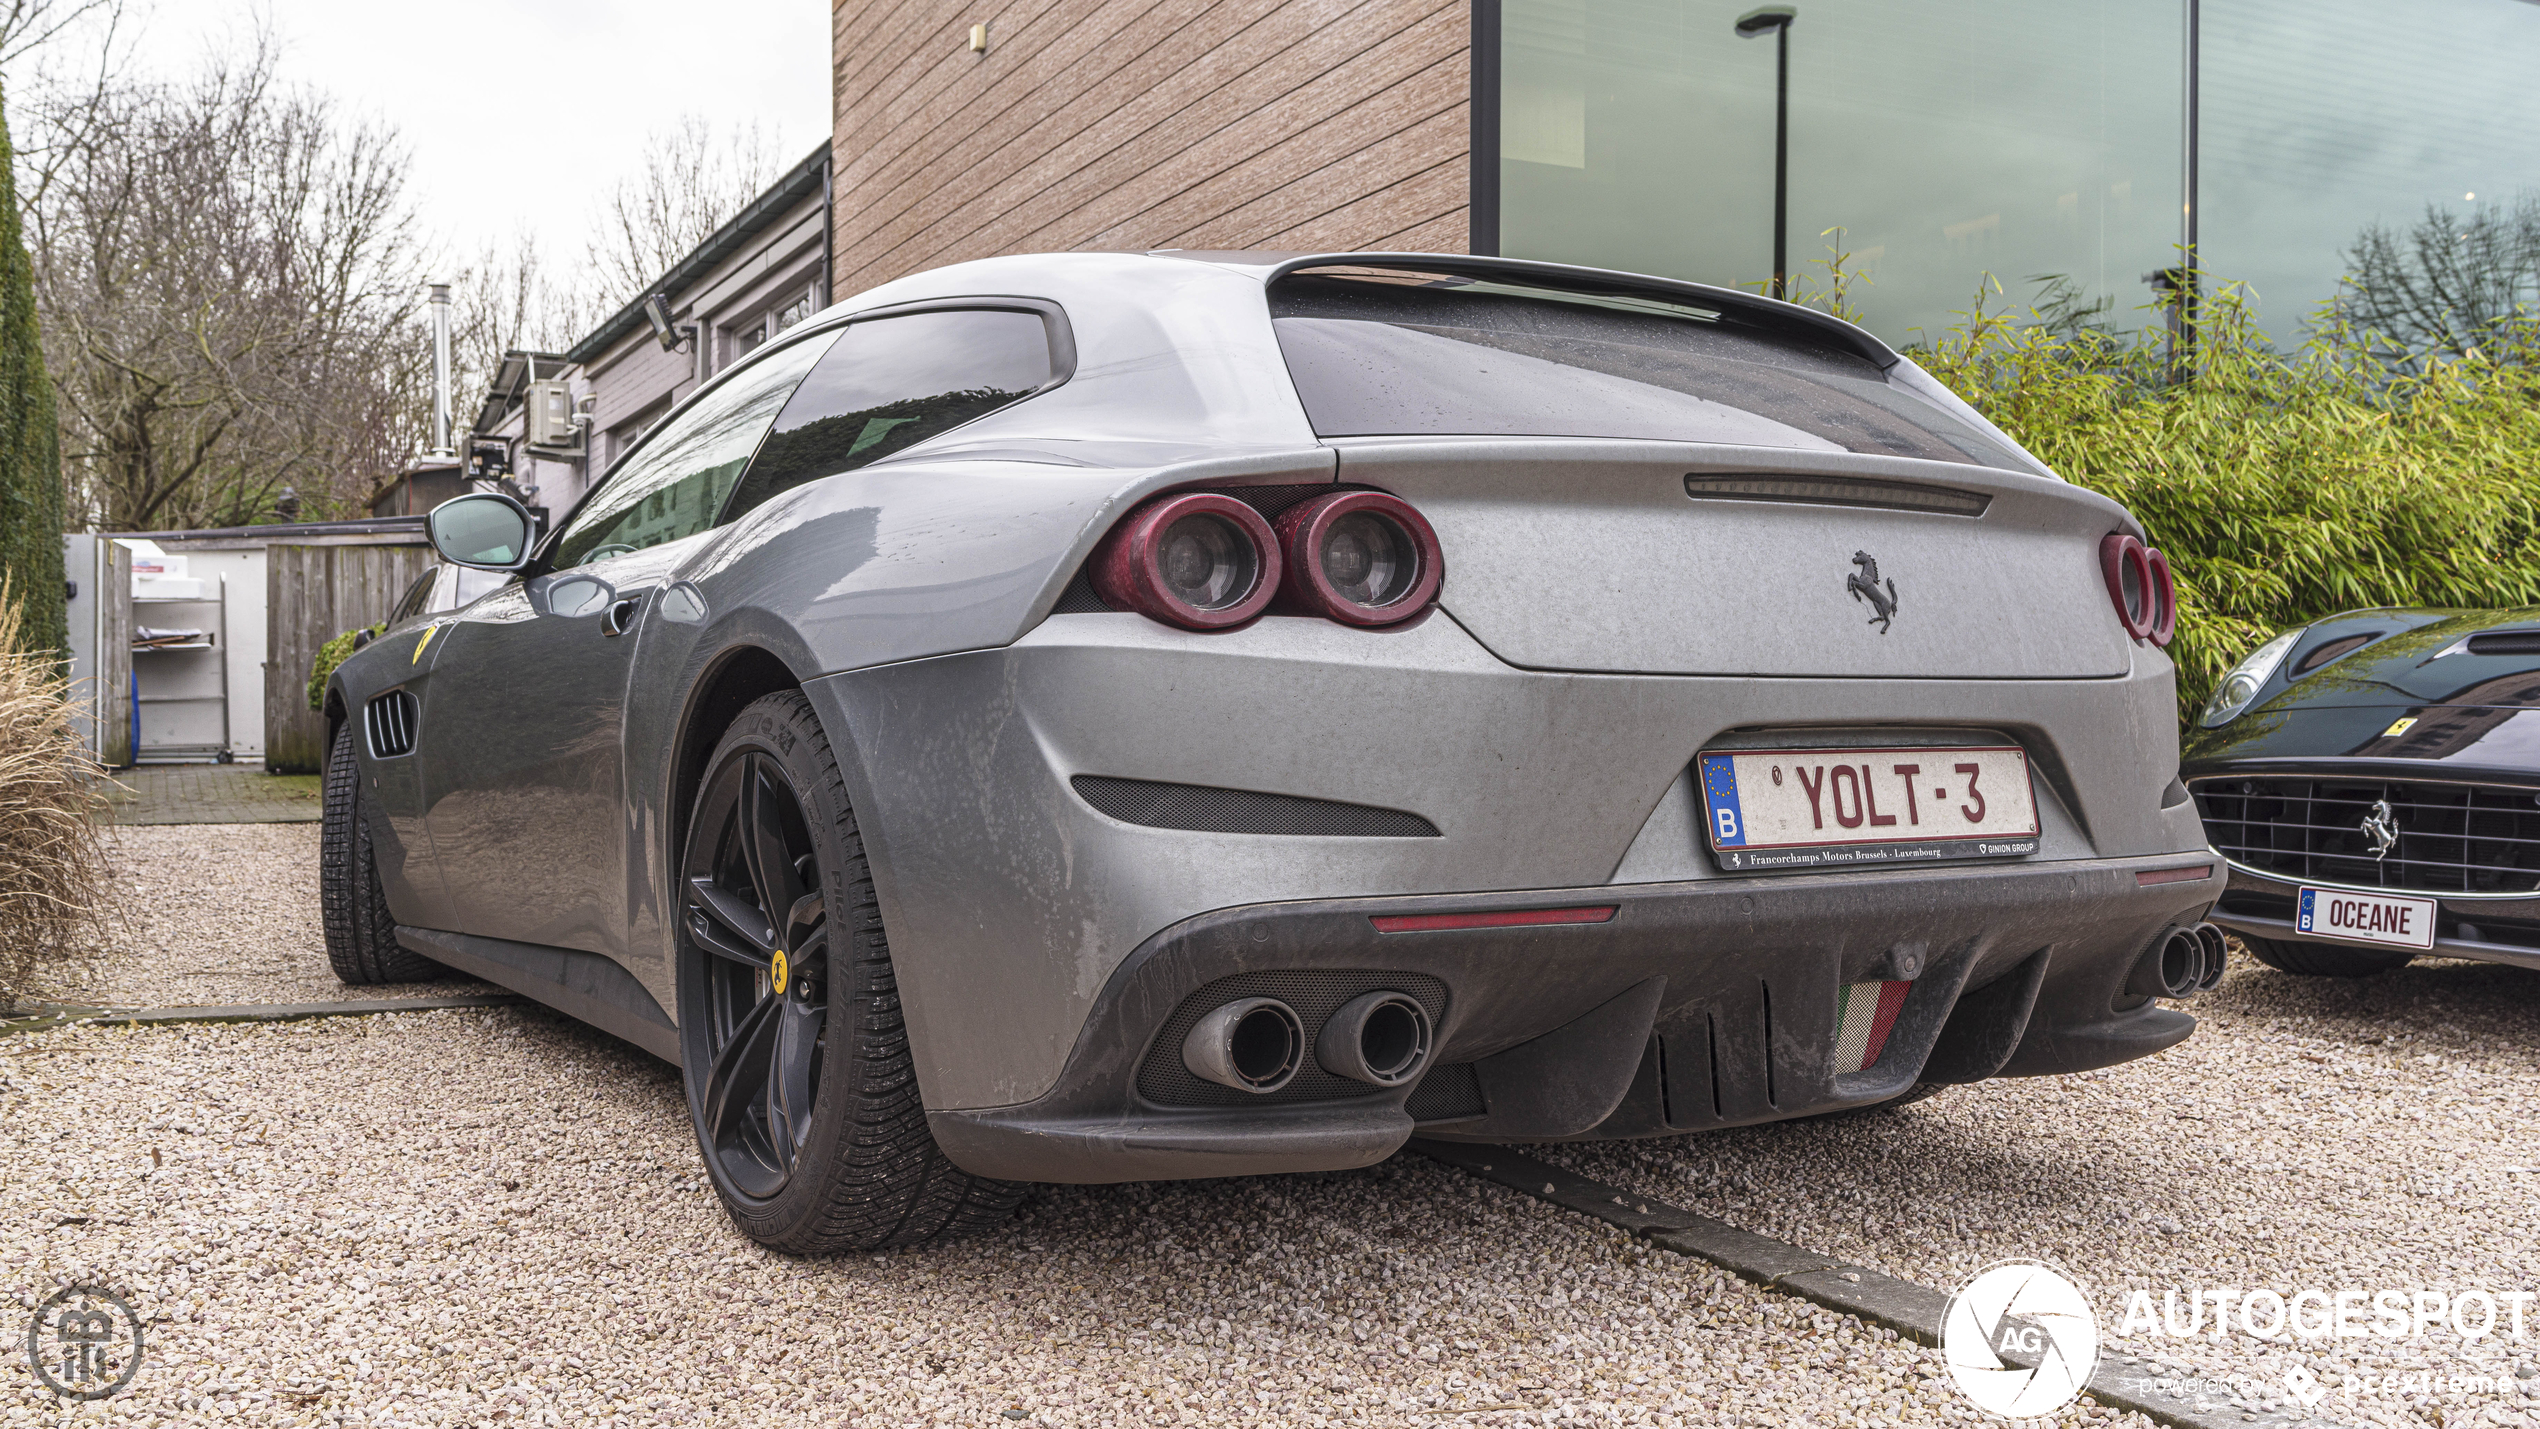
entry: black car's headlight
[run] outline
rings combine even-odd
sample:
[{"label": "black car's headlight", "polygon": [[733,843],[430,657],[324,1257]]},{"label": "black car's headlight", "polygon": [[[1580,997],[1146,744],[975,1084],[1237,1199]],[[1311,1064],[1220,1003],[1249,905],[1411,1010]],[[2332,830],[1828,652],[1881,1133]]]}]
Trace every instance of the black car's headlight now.
[{"label": "black car's headlight", "polygon": [[2200,718],[2200,726],[2207,728],[2218,727],[2234,719],[2249,706],[2305,631],[2306,627],[2279,634],[2251,653],[2232,669],[2216,687]]}]

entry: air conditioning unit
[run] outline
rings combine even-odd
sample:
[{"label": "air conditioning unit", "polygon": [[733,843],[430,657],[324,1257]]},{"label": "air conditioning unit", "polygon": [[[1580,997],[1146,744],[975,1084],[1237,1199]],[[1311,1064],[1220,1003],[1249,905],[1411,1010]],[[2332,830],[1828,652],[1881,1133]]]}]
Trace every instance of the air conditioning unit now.
[{"label": "air conditioning unit", "polygon": [[581,444],[581,426],[576,420],[568,384],[561,380],[541,380],[528,383],[526,393],[526,438],[530,446],[553,449],[578,449]]}]

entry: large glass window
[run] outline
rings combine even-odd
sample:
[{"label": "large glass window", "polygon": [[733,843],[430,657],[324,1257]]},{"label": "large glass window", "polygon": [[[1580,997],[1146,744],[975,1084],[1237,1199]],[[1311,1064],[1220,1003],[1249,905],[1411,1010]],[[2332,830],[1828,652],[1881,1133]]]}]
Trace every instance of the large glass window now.
[{"label": "large glass window", "polygon": [[1894,386],[1876,363],[1802,328],[1766,328],[1690,304],[1413,273],[1309,272],[1284,278],[1269,295],[1279,342],[1314,430],[1321,436],[1436,434],[1615,437],[1868,452],[2011,467],[2015,461],[1987,434],[1908,389]]},{"label": "large glass window", "polygon": [[[2355,247],[2376,227],[2397,240],[2396,261],[2412,265],[2458,257],[2453,289],[2500,276],[2476,240],[2481,228],[2533,229],[2527,243],[2540,239],[2540,58],[2540,4],[2505,0],[2202,0],[2199,246],[2208,280],[2245,280],[2256,295],[2261,322],[2281,343],[2300,341],[2305,323],[2351,269]],[[2524,302],[2540,300],[2530,285],[2539,273],[2523,277]],[[2421,254],[2414,231],[2422,226],[2434,252]],[[2428,225],[2430,207],[2445,217]]]},{"label": "large glass window", "polygon": [[1039,391],[1057,374],[1046,320],[1036,312],[996,309],[962,309],[915,313],[854,323],[791,397],[731,506],[735,516],[798,484],[877,461]]},{"label": "large glass window", "polygon": [[567,567],[680,539],[711,528],[734,485],[789,396],[834,339],[832,334],[816,334],[737,372],[684,411],[628,458],[575,517],[560,543],[554,564]]},{"label": "large glass window", "polygon": [[[2185,6],[2177,0],[1797,0],[1789,43],[1788,261],[1799,284],[1818,274],[1835,227],[1865,282],[1849,294],[1873,330],[1902,347],[1948,326],[1988,272],[2023,303],[2061,278],[2079,306],[2102,303],[2121,325],[2148,322],[2146,274],[2176,264],[2183,231]],[[1777,37],[1735,32],[1752,0],[1502,0],[1500,251],[1513,256],[1582,263],[1760,290],[1771,274]]]}]

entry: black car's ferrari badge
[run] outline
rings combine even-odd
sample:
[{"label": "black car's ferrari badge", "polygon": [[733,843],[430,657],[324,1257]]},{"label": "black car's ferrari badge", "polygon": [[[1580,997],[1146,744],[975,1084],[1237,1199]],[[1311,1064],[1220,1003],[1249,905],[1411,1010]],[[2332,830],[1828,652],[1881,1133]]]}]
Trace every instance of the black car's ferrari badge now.
[{"label": "black car's ferrari badge", "polygon": [[1846,589],[1854,600],[1868,600],[1873,612],[1869,622],[1878,625],[1883,635],[1887,633],[1898,605],[1897,593],[1892,578],[1886,581],[1882,591],[1876,559],[1864,551],[1856,551],[1851,563],[1860,569],[1846,577]]},{"label": "black car's ferrari badge", "polygon": [[2359,825],[2359,830],[2370,843],[2369,851],[2376,861],[2384,860],[2400,841],[2395,812],[2386,799],[2373,804]]}]

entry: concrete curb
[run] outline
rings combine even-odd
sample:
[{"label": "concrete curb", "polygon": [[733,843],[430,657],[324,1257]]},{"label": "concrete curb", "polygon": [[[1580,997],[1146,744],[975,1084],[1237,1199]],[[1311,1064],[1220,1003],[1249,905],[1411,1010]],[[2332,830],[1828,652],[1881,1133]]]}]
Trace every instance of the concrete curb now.
[{"label": "concrete curb", "polygon": [[[1413,1138],[1405,1149],[1564,1209],[1590,1216],[1672,1251],[1708,1261],[1766,1289],[1788,1293],[1928,1345],[1938,1345],[1949,1294],[1747,1231],[1692,1211],[1626,1193],[1524,1155],[1507,1146]],[[2164,1377],[2142,1366],[2109,1364],[2104,1356],[2085,1387],[2090,1397],[2111,1408],[2139,1413],[2176,1429],[2243,1429],[2252,1424],[2284,1429],[2323,1421],[2244,1409],[2238,1405],[2163,1391]]]},{"label": "concrete curb", "polygon": [[78,1007],[58,1008],[27,1018],[0,1020],[0,1035],[34,1032],[67,1025],[154,1026],[196,1023],[278,1022],[330,1017],[519,1005],[527,1000],[514,993],[490,993],[415,999],[388,999],[296,1004],[250,1004],[128,1009]]}]

